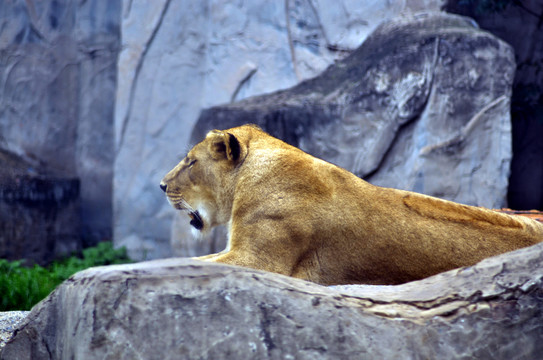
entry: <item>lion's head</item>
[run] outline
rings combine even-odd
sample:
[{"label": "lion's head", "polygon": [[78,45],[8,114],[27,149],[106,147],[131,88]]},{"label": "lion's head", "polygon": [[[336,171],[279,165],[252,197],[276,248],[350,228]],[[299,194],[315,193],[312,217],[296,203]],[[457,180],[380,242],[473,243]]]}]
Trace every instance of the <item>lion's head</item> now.
[{"label": "lion's head", "polygon": [[166,194],[173,207],[188,213],[191,219],[190,224],[199,231],[206,231],[217,225],[227,223],[231,215],[234,187],[235,168],[239,163],[244,150],[238,139],[232,134],[225,131],[212,130],[208,133],[205,139],[190,150],[184,159],[165,176],[161,182],[160,187]]}]

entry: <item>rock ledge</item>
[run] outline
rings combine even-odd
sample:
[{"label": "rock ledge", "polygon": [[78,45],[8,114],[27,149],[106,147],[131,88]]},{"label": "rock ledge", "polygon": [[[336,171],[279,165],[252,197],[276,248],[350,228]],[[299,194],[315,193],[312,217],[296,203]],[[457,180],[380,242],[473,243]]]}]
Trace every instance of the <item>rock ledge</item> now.
[{"label": "rock ledge", "polygon": [[451,271],[423,280],[398,286],[340,286],[329,288],[279,275],[218,264],[209,264],[186,259],[172,259],[90,269],[76,274],[32,310],[1,354],[1,359],[45,359],[68,358],[103,359],[124,358],[167,359],[187,358],[242,359],[369,358],[458,358],[467,357],[500,359],[531,358],[543,352],[541,337],[543,330],[543,244],[484,260],[475,266]]}]

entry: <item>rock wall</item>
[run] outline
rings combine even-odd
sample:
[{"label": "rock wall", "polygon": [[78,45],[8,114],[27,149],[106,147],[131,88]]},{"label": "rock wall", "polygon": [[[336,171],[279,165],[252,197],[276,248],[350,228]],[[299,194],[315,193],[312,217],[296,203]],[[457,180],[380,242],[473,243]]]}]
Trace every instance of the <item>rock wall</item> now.
[{"label": "rock wall", "polygon": [[10,152],[0,149],[0,258],[10,260],[25,259],[27,265],[36,264],[45,265],[62,256],[66,256],[81,250],[82,246],[80,227],[80,184],[78,179],[62,177],[46,171]]},{"label": "rock wall", "polygon": [[0,1],[0,131],[0,145],[18,154],[45,164],[49,168],[68,177],[77,177],[81,179],[81,196],[83,237],[91,243],[111,237],[112,233],[113,122],[117,61],[120,40],[120,0],[102,1],[98,0],[80,1],[19,1]]},{"label": "rock wall", "polygon": [[94,268],[78,273],[60,286],[46,299],[34,307],[0,354],[0,359],[180,359],[468,359],[537,359],[543,352],[543,301],[543,243],[485,260],[475,266],[446,272],[423,280],[396,286],[343,286],[330,288],[275,274],[217,264],[180,259],[159,260],[129,265]]},{"label": "rock wall", "polygon": [[211,0],[207,1],[167,0],[144,2],[126,0],[123,4],[122,25],[122,50],[119,61],[119,78],[115,116],[115,142],[114,215],[115,245],[126,245],[131,256],[139,259],[171,256],[172,251],[169,241],[173,212],[157,185],[165,173],[179,161],[189,146],[190,135],[201,109],[292,86],[303,80],[316,75],[336,60],[341,59],[358,47],[381,21],[405,13],[424,10],[438,10],[445,4],[445,0],[419,0],[375,2],[365,2],[344,0],[256,1],[241,1]]},{"label": "rock wall", "polygon": [[[509,182],[508,199],[509,206],[516,209],[538,209],[543,210],[543,140],[543,63],[543,29],[542,24],[543,2],[539,0],[534,0],[495,2],[448,0],[447,11],[473,17],[482,28],[489,31],[505,41],[513,47],[515,52],[516,68],[511,109],[512,114],[513,158],[511,164],[511,174]],[[495,5],[494,11],[490,9]]]}]

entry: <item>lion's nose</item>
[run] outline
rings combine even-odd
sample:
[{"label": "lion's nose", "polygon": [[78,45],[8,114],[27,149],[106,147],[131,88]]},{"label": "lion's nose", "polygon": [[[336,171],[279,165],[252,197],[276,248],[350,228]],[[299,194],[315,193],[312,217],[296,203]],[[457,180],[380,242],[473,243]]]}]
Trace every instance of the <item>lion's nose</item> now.
[{"label": "lion's nose", "polygon": [[167,189],[167,185],[166,184],[161,182],[160,185],[160,187],[165,193]]}]

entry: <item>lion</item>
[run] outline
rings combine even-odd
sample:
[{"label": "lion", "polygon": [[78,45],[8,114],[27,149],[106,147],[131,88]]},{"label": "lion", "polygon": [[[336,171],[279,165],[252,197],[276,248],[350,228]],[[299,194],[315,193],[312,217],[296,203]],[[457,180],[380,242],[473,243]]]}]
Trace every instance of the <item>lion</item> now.
[{"label": "lion", "polygon": [[464,205],[412,192],[375,186],[344,169],[310,155],[299,149],[271,136],[255,125],[245,125],[225,130],[213,130],[188,152],[187,156],[164,177],[160,186],[175,209],[186,212],[194,229],[204,232],[220,224],[225,224],[229,232],[226,250],[194,259],[241,266],[287,275],[325,285],[344,284],[399,284],[420,279],[455,268],[472,265],[485,258],[535,244],[543,240],[543,224],[520,216],[513,216],[482,208]]}]

